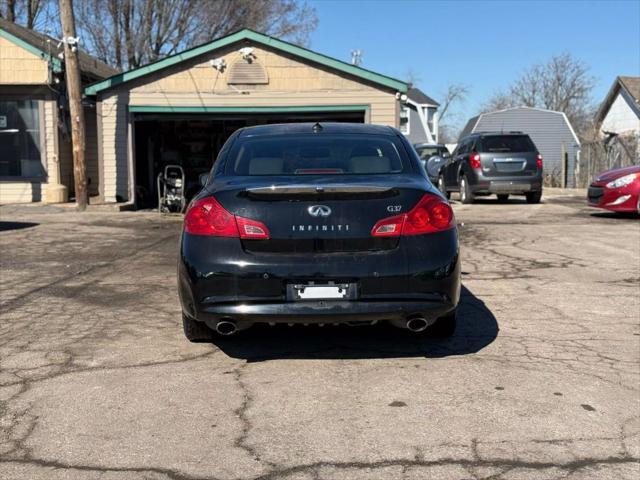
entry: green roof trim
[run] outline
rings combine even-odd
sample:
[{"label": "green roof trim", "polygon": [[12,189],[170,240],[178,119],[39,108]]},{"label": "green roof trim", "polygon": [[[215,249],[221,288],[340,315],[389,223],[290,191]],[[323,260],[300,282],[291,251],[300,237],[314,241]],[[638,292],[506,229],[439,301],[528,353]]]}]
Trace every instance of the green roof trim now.
[{"label": "green roof trim", "polygon": [[360,111],[365,112],[369,109],[369,105],[305,105],[303,106],[236,106],[232,107],[222,106],[129,106],[129,111],[133,113],[217,113],[221,114],[232,113],[294,113],[317,112],[347,112]]},{"label": "green roof trim", "polygon": [[0,37],[4,38],[9,41],[50,63],[53,71],[57,73],[62,72],[62,64],[60,60],[52,56],[48,53],[41,50],[30,44],[1,28],[0,29]]},{"label": "green roof trim", "polygon": [[380,85],[405,93],[408,89],[408,83],[383,75],[368,70],[275,38],[248,29],[244,29],[237,32],[200,46],[195,47],[142,67],[118,74],[104,80],[88,86],[84,91],[85,95],[95,95],[100,92],[107,89],[158,71],[206,53],[241,41],[248,40],[282,51]]}]

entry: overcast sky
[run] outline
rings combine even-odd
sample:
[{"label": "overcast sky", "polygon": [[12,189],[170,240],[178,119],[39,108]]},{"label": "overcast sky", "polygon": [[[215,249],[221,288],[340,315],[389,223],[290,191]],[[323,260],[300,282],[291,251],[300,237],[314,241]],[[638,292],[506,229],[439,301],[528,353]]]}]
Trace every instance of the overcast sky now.
[{"label": "overcast sky", "polygon": [[350,62],[350,50],[357,49],[363,50],[363,67],[404,80],[410,69],[418,79],[418,86],[437,101],[449,82],[461,82],[470,86],[470,98],[458,111],[458,124],[475,114],[480,106],[496,90],[508,86],[524,69],[537,62],[544,62],[554,54],[568,52],[586,62],[596,78],[593,102],[600,102],[617,75],[640,75],[640,0],[606,1],[507,1],[345,0],[309,0],[318,12],[319,24],[311,39],[311,49]]}]

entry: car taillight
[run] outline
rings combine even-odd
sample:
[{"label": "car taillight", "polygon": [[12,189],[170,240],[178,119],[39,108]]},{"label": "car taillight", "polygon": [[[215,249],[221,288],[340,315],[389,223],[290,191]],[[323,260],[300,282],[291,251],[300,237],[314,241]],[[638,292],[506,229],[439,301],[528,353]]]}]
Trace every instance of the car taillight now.
[{"label": "car taillight", "polygon": [[543,166],[543,159],[541,155],[538,152],[536,161],[537,169],[542,170]]},{"label": "car taillight", "polygon": [[266,226],[260,222],[242,217],[236,216],[236,220],[239,232],[241,238],[248,239],[269,239],[269,232]]},{"label": "car taillight", "polygon": [[429,194],[425,194],[417,204],[408,212],[404,214],[386,218],[376,223],[371,232],[371,236],[378,237],[417,235],[437,232],[451,229],[455,227],[455,220],[451,206],[435,195]]},{"label": "car taillight", "polygon": [[260,222],[242,217],[235,216],[223,208],[217,200],[213,197],[206,197],[192,203],[186,213],[184,219],[184,228],[185,232],[196,235],[201,235],[225,237],[237,237],[245,239],[269,239],[269,232],[266,226]]},{"label": "car taillight", "polygon": [[476,169],[480,169],[481,167],[480,155],[478,153],[474,152],[470,154],[470,164],[471,168]]}]

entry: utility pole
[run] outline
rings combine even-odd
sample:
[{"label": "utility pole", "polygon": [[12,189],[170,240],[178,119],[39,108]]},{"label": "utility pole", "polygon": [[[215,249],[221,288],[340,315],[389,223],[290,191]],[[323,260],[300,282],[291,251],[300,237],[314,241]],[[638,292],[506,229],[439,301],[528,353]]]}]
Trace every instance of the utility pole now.
[{"label": "utility pole", "polygon": [[85,211],[88,202],[85,157],[85,125],[82,104],[82,97],[77,42],[73,9],[73,0],[59,0],[60,18],[63,35],[66,82],[69,101],[73,152],[74,179],[76,203],[78,211]]}]

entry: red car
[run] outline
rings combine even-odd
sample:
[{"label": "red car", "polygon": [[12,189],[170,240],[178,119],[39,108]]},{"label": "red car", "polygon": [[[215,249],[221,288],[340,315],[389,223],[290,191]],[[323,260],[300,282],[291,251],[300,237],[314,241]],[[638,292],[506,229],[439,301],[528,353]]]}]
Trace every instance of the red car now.
[{"label": "red car", "polygon": [[593,181],[588,190],[588,201],[590,206],[601,208],[617,212],[635,212],[640,213],[640,165],[611,170],[605,172],[601,174]]}]

